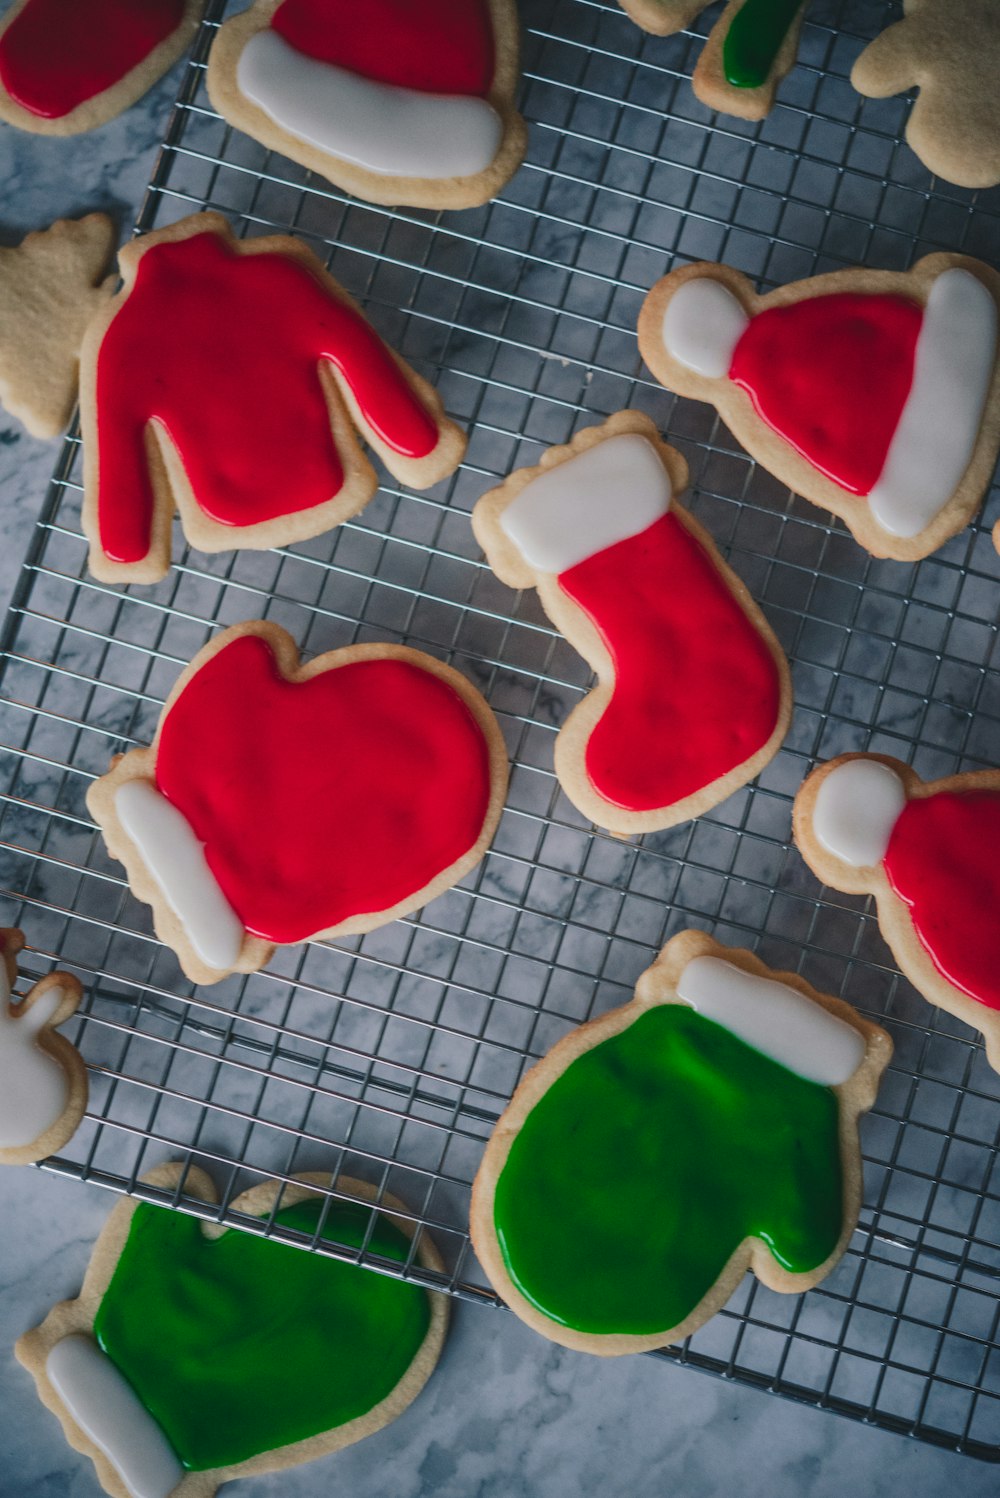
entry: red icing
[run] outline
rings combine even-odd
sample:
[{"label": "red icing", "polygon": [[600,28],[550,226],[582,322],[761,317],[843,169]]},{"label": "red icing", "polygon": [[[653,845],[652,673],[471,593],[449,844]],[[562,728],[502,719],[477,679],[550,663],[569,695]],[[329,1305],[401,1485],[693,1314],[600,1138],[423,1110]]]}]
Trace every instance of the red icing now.
[{"label": "red icing", "polygon": [[155,773],[159,790],[180,809],[206,847],[207,863],[248,931],[278,943],[298,942],[356,915],[382,911],[415,894],[470,850],[482,832],[490,795],[489,754],[480,726],[457,693],[437,676],[407,661],[379,659],[337,667],[296,685],[281,677],[268,644],[257,636],[243,636],[222,649],[191,680],[162,724]]},{"label": "red icing", "polygon": [[489,0],[360,0],[285,0],[272,18],[271,26],[288,44],[309,56],[381,82],[432,93],[485,96],[490,89],[496,64]]},{"label": "red icing", "polygon": [[99,456],[99,523],[102,548],[115,562],[135,562],[148,555],[153,502],[145,445],[146,425],[155,418],[166,429],[179,453],[196,499],[206,512],[224,525],[244,526],[309,509],[333,498],[342,487],[343,475],[317,367],[326,358],[343,374],[367,423],[392,450],[414,459],[428,454],[437,443],[437,427],[376,334],[358,312],[333,299],[305,266],[281,254],[239,255],[214,232],[205,232],[181,241],[155,245],[141,257],[135,284],[104,336],[97,362],[96,396]]},{"label": "red icing", "polygon": [[753,318],[736,346],[729,372],[730,378],[748,393],[760,417],[824,475],[853,494],[869,495],[880,475],[912,384],[915,350],[924,312],[916,302],[899,296],[839,293],[818,296],[764,311]]},{"label": "red icing", "polygon": [[592,618],[610,652],[615,668],[615,690],[586,747],[586,770],[596,790],[611,804],[639,812],[666,807],[702,789],[755,754],[773,734],[779,710],[780,684],[775,658],[700,545],[670,512],[639,534],[599,552],[560,575],[560,586]]},{"label": "red icing", "polygon": [[179,27],[184,15],[185,0],[30,0],[0,39],[0,80],[14,101],[40,118],[60,118],[115,85]]},{"label": "red icing", "polygon": [[916,933],[937,969],[956,987],[989,1009],[1000,1009],[1000,929],[996,920],[1000,904],[1000,794],[990,791],[944,792],[908,801],[892,832],[884,864],[891,887],[908,906]]}]

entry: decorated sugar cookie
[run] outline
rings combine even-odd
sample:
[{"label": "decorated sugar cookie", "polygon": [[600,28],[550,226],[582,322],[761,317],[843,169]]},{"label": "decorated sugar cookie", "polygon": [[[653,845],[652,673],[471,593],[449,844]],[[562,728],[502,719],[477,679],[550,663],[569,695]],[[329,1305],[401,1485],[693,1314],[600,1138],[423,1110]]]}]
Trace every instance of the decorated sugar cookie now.
[{"label": "decorated sugar cookie", "polygon": [[51,438],[67,427],[77,399],[80,348],[87,325],[111,295],[112,283],[105,279],[112,258],[115,239],[114,225],[105,214],[93,213],[77,221],[59,220],[47,229],[28,234],[16,248],[0,248],[0,402],[34,437]]},{"label": "decorated sugar cookie", "polygon": [[[114,1209],[95,1246],[80,1296],[55,1306],[40,1326],[19,1339],[15,1354],[34,1376],[41,1401],[59,1418],[68,1443],[93,1460],[101,1484],[113,1498],[209,1498],[228,1480],[300,1465],[352,1444],[393,1421],[417,1397],[436,1365],[448,1323],[447,1299],[418,1285],[248,1232],[220,1228],[164,1207],[124,1200]],[[397,1215],[403,1204],[384,1193],[372,1225],[377,1193],[363,1182],[339,1179],[336,1198],[321,1193],[330,1176],[303,1174],[281,1189],[272,1182],[252,1188],[231,1204],[235,1212],[268,1219],[305,1235],[360,1249],[380,1259],[441,1270],[441,1261],[427,1233],[421,1233],[414,1255],[412,1222]],[[196,1167],[169,1164],[143,1178],[152,1186],[218,1202],[212,1180]]]},{"label": "decorated sugar cookie", "polygon": [[[777,87],[794,65],[804,11],[809,0],[730,0],[713,27],[699,59],[691,82],[696,96],[711,108],[745,119],[762,120],[773,108]],[[656,35],[669,35],[687,28],[711,0],[619,0],[623,8],[640,27]]]},{"label": "decorated sugar cookie", "polygon": [[345,190],[376,203],[458,208],[484,203],[497,194],[521,163],[526,145],[525,123],[514,108],[519,42],[515,0],[369,0],[361,7],[353,0],[257,0],[248,10],[225,23],[212,47],[207,80],[212,103],[225,118],[260,142],[317,172]]},{"label": "decorated sugar cookie", "polygon": [[152,747],[130,751],[90,788],[87,803],[114,857],[124,863],[133,893],[153,907],[157,935],[175,950],[188,977],[201,984],[264,966],[277,945],[365,932],[415,910],[459,880],[480,861],[496,829],[508,779],[506,753],[496,720],[480,694],[455,670],[420,652],[400,646],[365,644],[328,652],[303,665],[290,635],[272,623],[253,621],[231,627],[204,647],[182,674],[166,703]]},{"label": "decorated sugar cookie", "polygon": [[912,561],[929,554],[969,523],[991,478],[1000,444],[1000,373],[996,354],[1000,275],[982,262],[964,256],[938,254],[924,257],[910,273],[858,269],[833,272],[758,296],[743,275],[718,264],[700,263],[676,270],[657,283],[647,297],[639,319],[640,349],[652,372],[668,389],[710,402],[754,458],[797,492],[843,519],[858,541],[874,555]]},{"label": "decorated sugar cookie", "polygon": [[1000,68],[1000,9],[994,0],[903,0],[904,19],[889,27],[861,53],[852,70],[851,81],[861,94],[880,99],[916,88],[918,92],[906,129],[906,141],[931,172],[961,187],[980,189],[1000,184],[1000,109],[996,81]]},{"label": "decorated sugar cookie", "polygon": [[747,951],[726,948],[698,931],[675,936],[637,983],[634,1001],[571,1032],[526,1075],[492,1134],[473,1187],[471,1226],[474,1248],[493,1286],[518,1316],[543,1335],[568,1347],[606,1355],[650,1350],[687,1337],[724,1306],[749,1268],[771,1290],[798,1293],[814,1286],[836,1265],[854,1230],[863,1193],[857,1118],[871,1106],[892,1050],[889,1035],[837,999],[818,993],[796,974],[773,972]]},{"label": "decorated sugar cookie", "polygon": [[987,1059],[1000,1072],[1000,944],[996,919],[1000,890],[995,854],[1000,836],[1000,770],[973,772],[924,783],[910,767],[888,756],[847,753],[812,771],[799,790],[794,807],[794,839],[811,870],[828,886],[845,892],[875,894],[880,928],[902,972],[929,1002],[946,1010],[984,1034]]},{"label": "decorated sugar cookie", "polygon": [[205,8],[205,0],[15,0],[0,23],[0,117],[17,127],[38,133],[65,136],[93,129],[119,114],[147,92],[192,43]]},{"label": "decorated sugar cookie", "polygon": [[88,329],[82,358],[81,408],[85,445],[83,525],[91,544],[89,568],[104,582],[153,582],[169,570],[172,514],[177,507],[189,542],[204,551],[280,546],[320,534],[361,510],[375,492],[376,476],[357,443],[357,427],[399,481],[423,489],[454,471],[462,457],[466,437],[446,417],[436,392],[383,343],[357,307],[305,246],[284,235],[237,242],[222,216],[205,212],[134,241],[120,253],[123,289]]},{"label": "decorated sugar cookie", "polygon": [[555,769],[568,796],[592,821],[623,834],[662,828],[698,815],[753,778],[775,754],[787,730],[792,698],[787,662],[772,632],[744,586],[723,562],[710,538],[676,500],[687,484],[687,466],[677,450],[660,441],[652,421],[637,413],[622,412],[546,454],[539,466],[520,470],[478,502],[472,524],[494,572],[511,587],[535,587],[550,619],[588,660],[599,683],[571,714],[555,742]]},{"label": "decorated sugar cookie", "polygon": [[0,928],[0,1165],[29,1164],[58,1152],[74,1134],[85,1111],[88,1093],[86,1066],[76,1048],[55,1029],[75,1013],[83,993],[78,979],[65,972],[52,972],[35,984],[20,1002],[12,994],[17,975],[17,956],[24,946],[24,933],[14,928]]}]

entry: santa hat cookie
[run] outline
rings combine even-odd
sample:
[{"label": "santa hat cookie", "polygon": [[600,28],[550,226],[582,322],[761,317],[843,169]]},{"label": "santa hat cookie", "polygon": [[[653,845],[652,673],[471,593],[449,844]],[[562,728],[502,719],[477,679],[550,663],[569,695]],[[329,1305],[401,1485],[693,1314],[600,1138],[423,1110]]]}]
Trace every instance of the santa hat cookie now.
[{"label": "santa hat cookie", "polygon": [[753,778],[775,754],[789,726],[791,691],[787,661],[765,619],[704,531],[676,501],[687,484],[687,465],[675,449],[660,441],[652,421],[640,414],[623,412],[545,454],[539,466],[520,470],[476,504],[472,525],[495,573],[512,587],[535,587],[550,619],[593,666],[598,684],[571,714],[556,740],[555,767],[566,794],[590,819],[622,835],[663,828],[699,815]]},{"label": "santa hat cookie", "polygon": [[62,137],[99,127],[134,103],[163,75],[192,43],[207,0],[15,0],[0,24],[0,118],[25,130]]},{"label": "santa hat cookie", "polygon": [[207,983],[262,967],[279,945],[365,932],[415,910],[458,881],[480,861],[495,831],[506,789],[508,760],[498,726],[482,697],[459,673],[420,652],[393,645],[358,645],[320,655],[302,666],[292,639],[275,624],[255,621],[233,626],[211,641],[184,671],[165,705],[152,747],[130,751],[90,788],[87,801],[113,856],[124,863],[133,892],[153,907],[156,929],[193,981]]},{"label": "santa hat cookie", "polygon": [[20,1002],[12,995],[17,976],[17,956],[25,946],[23,933],[15,928],[0,928],[0,1165],[30,1164],[57,1152],[71,1139],[84,1115],[88,1093],[86,1068],[78,1050],[55,1029],[74,1015],[83,993],[79,980],[66,972],[52,972],[35,984]]},{"label": "santa hat cookie", "polygon": [[[230,1204],[232,1212],[264,1221],[262,1232],[226,1229],[160,1206],[124,1199],[114,1210],[95,1244],[80,1295],[53,1307],[42,1324],[19,1339],[14,1352],[35,1379],[39,1398],[58,1417],[69,1445],[92,1459],[101,1485],[112,1498],[211,1498],[224,1482],[300,1465],[335,1452],[383,1428],[413,1403],[435,1368],[448,1326],[448,1300],[414,1282],[269,1238],[270,1225],[371,1255],[373,1259],[441,1273],[443,1262],[425,1230],[414,1243],[414,1224],[400,1200],[344,1176],[330,1195],[330,1175],[306,1174],[253,1187]],[[210,1177],[198,1168],[171,1162],[148,1173],[143,1183],[170,1198],[181,1193],[204,1202],[204,1217],[212,1216],[220,1198]]]},{"label": "santa hat cookie", "polygon": [[1000,373],[997,332],[1000,275],[970,257],[939,253],[925,258],[910,273],[858,269],[829,273],[758,297],[744,276],[719,264],[693,264],[664,277],[647,296],[639,320],[640,349],[653,374],[671,390],[711,402],[752,456],[798,493],[841,517],[859,542],[874,555],[911,561],[927,555],[969,523],[989,483],[1000,444]]},{"label": "santa hat cookie", "polygon": [[[778,85],[794,65],[803,16],[808,0],[731,0],[716,22],[701,53],[691,83],[696,96],[710,108],[748,120],[764,119],[773,106]],[[687,27],[711,0],[619,0],[623,8],[640,27],[656,35],[670,35]]]},{"label": "santa hat cookie", "polygon": [[799,789],[794,808],[794,839],[809,867],[828,886],[849,893],[875,894],[880,928],[902,972],[929,1002],[943,1008],[983,1033],[989,1063],[1000,1072],[1000,945],[996,917],[1000,896],[996,851],[1000,838],[1000,771],[971,772],[925,783],[907,766],[887,756],[848,753],[814,770]]},{"label": "santa hat cookie", "polygon": [[473,1186],[471,1224],[474,1248],[492,1285],[521,1319],[556,1343],[605,1356],[647,1351],[688,1337],[724,1306],[748,1270],[775,1292],[803,1292],[834,1268],[854,1230],[863,1193],[857,1118],[871,1107],[893,1047],[887,1034],[835,998],[817,992],[796,974],[772,971],[746,950],[726,948],[698,931],[675,936],[638,981],[634,1001],[571,1032],[525,1077],[492,1134]]},{"label": "santa hat cookie", "polygon": [[518,21],[514,0],[368,0],[360,7],[355,0],[260,0],[221,27],[210,56],[207,80],[211,102],[226,119],[262,143],[328,178],[340,188],[376,203],[457,209],[482,204],[497,194],[518,167],[524,155],[527,130],[513,103],[518,74]]},{"label": "santa hat cookie", "polygon": [[379,338],[361,312],[308,248],[284,235],[237,242],[222,216],[204,212],[132,242],[119,255],[124,287],[86,332],[81,365],[81,417],[85,439],[83,527],[91,543],[89,565],[94,575],[107,582],[154,582],[169,570],[172,515],[178,507],[188,541],[203,551],[280,546],[320,534],[360,511],[376,490],[376,476],[357,443],[356,426],[398,480],[425,489],[455,470],[465,450],[465,435],[446,417],[437,393]]}]

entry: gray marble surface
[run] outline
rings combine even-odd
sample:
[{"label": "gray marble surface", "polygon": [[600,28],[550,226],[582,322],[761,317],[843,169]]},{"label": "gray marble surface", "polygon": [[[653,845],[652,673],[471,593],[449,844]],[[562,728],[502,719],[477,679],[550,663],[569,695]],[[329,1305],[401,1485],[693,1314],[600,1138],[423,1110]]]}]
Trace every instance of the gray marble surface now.
[{"label": "gray marble surface", "polygon": [[[669,1492],[692,1498],[734,1491],[771,1498],[825,1498],[851,1490],[869,1498],[902,1492],[918,1498],[951,1488],[969,1498],[996,1492],[997,1474],[989,1467],[647,1358],[592,1360],[551,1346],[506,1315],[461,1304],[439,1370],[420,1399],[397,1423],[362,1445],[294,1473],[237,1485],[240,1492],[270,1498],[343,1492],[362,1498],[436,1496],[440,1498],[562,1498],[571,1495],[657,1495]],[[100,1491],[90,1464],[65,1447],[53,1418],[36,1402],[30,1378],[13,1361],[12,1344],[54,1301],[77,1291],[94,1237],[113,1202],[102,1192],[28,1169],[0,1173],[0,1498],[92,1498]],[[74,143],[38,140],[0,126],[0,180],[4,182],[0,234],[6,243],[58,216],[100,207],[114,212],[124,228],[138,206],[176,81],[171,78],[124,118]],[[58,447],[28,438],[0,414],[0,603],[6,605]]]}]

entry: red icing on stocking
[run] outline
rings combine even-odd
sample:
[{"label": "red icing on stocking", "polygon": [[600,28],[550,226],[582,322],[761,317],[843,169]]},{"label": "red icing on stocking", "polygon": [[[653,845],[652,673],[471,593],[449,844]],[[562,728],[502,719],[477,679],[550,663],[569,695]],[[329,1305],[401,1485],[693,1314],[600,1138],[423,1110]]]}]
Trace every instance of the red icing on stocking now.
[{"label": "red icing on stocking", "polygon": [[1000,904],[1000,864],[996,855],[1000,842],[1000,794],[983,790],[963,793],[945,791],[908,801],[893,829],[883,867],[894,891],[908,906],[916,933],[937,968],[953,985],[989,1009],[1000,1009],[1000,932],[996,923]]},{"label": "red icing on stocking", "polygon": [[157,787],[183,814],[205,847],[210,870],[247,931],[276,943],[299,942],[355,916],[388,910],[420,891],[469,851],[481,836],[491,793],[487,743],[470,709],[446,681],[409,661],[377,658],[336,667],[297,684],[282,678],[267,642],[253,635],[237,637],[194,675],[161,724],[156,765]]},{"label": "red icing on stocking", "polygon": [[317,372],[325,358],[343,375],[368,426],[390,449],[410,459],[426,456],[438,442],[438,427],[384,345],[360,313],[332,297],[305,265],[279,253],[240,254],[211,231],[153,246],[141,256],[134,286],[105,333],[97,359],[98,507],[101,547],[116,563],[138,562],[149,553],[154,499],[144,441],[148,422],[160,422],[178,451],[197,503],[217,522],[244,527],[312,508],[332,499],[343,486],[343,468],[334,443],[326,399]]},{"label": "red icing on stocking", "polygon": [[615,693],[587,743],[586,769],[596,791],[610,803],[635,811],[655,810],[694,794],[753,756],[774,733],[780,705],[780,680],[772,654],[699,544],[670,512],[640,533],[594,554],[558,576],[561,588],[590,616],[610,652],[615,668]]},{"label": "red icing on stocking", "polygon": [[61,118],[119,82],[177,29],[184,17],[185,0],[31,0],[0,38],[0,80],[13,100],[28,112],[47,119]]},{"label": "red icing on stocking", "polygon": [[877,483],[912,385],[916,346],[923,315],[918,303],[896,295],[836,293],[768,309],[753,317],[736,345],[729,371],[730,378],[747,392],[761,418],[821,472],[849,492],[867,496]]},{"label": "red icing on stocking", "polygon": [[285,0],[272,18],[271,27],[291,46],[306,55],[376,81],[430,93],[485,96],[491,87],[495,63],[492,23],[487,0],[362,0]]}]

